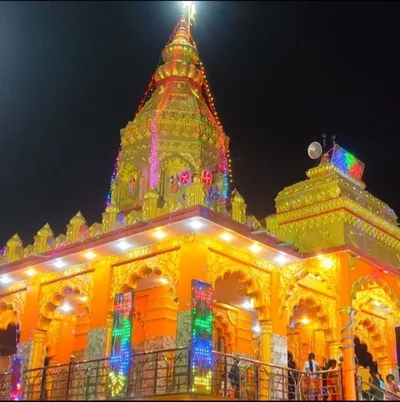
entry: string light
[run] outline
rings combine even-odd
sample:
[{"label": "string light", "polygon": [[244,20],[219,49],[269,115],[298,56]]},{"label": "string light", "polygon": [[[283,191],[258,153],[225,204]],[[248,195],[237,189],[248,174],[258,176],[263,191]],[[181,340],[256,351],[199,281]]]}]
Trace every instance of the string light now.
[{"label": "string light", "polygon": [[110,361],[110,365],[108,389],[108,394],[113,398],[125,395],[127,388],[127,382],[130,368],[131,358],[131,344],[132,324],[131,320],[133,308],[133,292],[127,292],[115,296],[114,315],[114,321],[112,335],[112,347]]},{"label": "string light", "polygon": [[211,308],[212,298],[212,289],[211,285],[193,279],[192,284],[192,368],[193,384],[193,392],[197,392],[205,394],[210,394],[212,389],[212,331],[213,327],[212,322],[212,312]]}]

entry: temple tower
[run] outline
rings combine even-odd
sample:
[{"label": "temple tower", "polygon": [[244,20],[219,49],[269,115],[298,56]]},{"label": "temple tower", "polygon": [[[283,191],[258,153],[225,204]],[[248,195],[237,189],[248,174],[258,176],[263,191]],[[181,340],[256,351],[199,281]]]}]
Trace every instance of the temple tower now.
[{"label": "temple tower", "polygon": [[229,141],[218,122],[208,103],[206,93],[208,89],[196,46],[189,32],[188,22],[182,17],[175,30],[170,41],[165,47],[162,53],[162,63],[153,75],[154,89],[152,95],[139,111],[136,116],[121,132],[121,148],[117,164],[116,174],[111,184],[111,203],[125,213],[142,206],[145,193],[154,188],[158,190],[161,201],[184,199],[187,185],[192,183],[194,177],[198,176],[201,182],[214,191],[213,196],[220,201],[226,200],[228,191],[229,175],[227,152]]}]

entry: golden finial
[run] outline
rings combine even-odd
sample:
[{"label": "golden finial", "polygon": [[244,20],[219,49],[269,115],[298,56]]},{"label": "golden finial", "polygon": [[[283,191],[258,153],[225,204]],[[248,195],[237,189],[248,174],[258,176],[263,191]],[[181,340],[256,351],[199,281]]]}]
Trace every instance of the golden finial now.
[{"label": "golden finial", "polygon": [[86,222],[85,218],[82,215],[80,211],[78,211],[76,215],[70,220],[70,224],[85,224]]}]

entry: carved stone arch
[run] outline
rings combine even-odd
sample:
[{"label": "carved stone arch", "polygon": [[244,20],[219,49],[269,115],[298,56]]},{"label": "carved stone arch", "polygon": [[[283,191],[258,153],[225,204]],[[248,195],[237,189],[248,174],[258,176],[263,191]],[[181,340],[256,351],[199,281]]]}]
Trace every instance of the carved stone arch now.
[{"label": "carved stone arch", "polygon": [[327,341],[331,340],[334,335],[334,329],[337,327],[336,318],[335,300],[323,295],[304,289],[298,289],[285,303],[284,307],[288,312],[290,317],[296,306],[300,306],[301,302],[312,308],[316,308],[317,317],[321,324],[321,328],[325,333]]},{"label": "carved stone arch", "polygon": [[361,328],[365,329],[364,330],[364,339],[367,339],[369,342],[368,346],[371,354],[372,350],[375,358],[383,357],[386,356],[387,350],[387,341],[385,329],[386,329],[386,320],[383,318],[376,317],[363,312],[359,312],[356,316],[357,319],[356,324],[356,328],[359,332],[359,333],[363,331]]},{"label": "carved stone arch", "polygon": [[255,308],[259,315],[259,320],[266,320],[270,315],[270,273],[238,262],[221,255],[210,250],[208,258],[208,270],[209,280],[213,287],[218,279],[222,279],[226,276],[232,274],[237,274],[239,281],[246,285],[246,294],[255,299]]},{"label": "carved stone arch", "polygon": [[328,269],[322,269],[320,260],[318,258],[313,260],[306,261],[290,264],[285,267],[285,271],[281,272],[280,281],[280,297],[282,301],[281,306],[284,306],[290,296],[294,293],[294,289],[297,287],[299,282],[309,276],[314,278],[324,283],[329,291],[333,291],[335,295],[338,288],[338,282],[336,273],[337,269],[337,256],[330,256],[334,264]]},{"label": "carved stone arch", "polygon": [[131,289],[135,289],[140,279],[146,278],[149,274],[153,273],[164,276],[168,279],[171,290],[175,292],[179,277],[179,272],[180,250],[175,250],[173,251],[167,252],[145,260],[136,261],[120,265],[114,267],[113,275],[112,290],[110,297],[113,299],[116,294],[127,291]]},{"label": "carved stone arch", "polygon": [[85,310],[88,316],[90,316],[90,301],[92,298],[92,283],[91,279],[92,275],[90,272],[89,274],[79,275],[71,279],[58,281],[51,284],[42,286],[40,293],[39,304],[39,317],[37,329],[42,330],[46,330],[54,317],[55,310],[59,307],[66,296],[73,295],[85,295],[88,299],[88,303],[85,303]]},{"label": "carved stone arch", "polygon": [[351,292],[351,296],[353,307],[361,311],[362,306],[372,300],[378,300],[391,309],[391,314],[396,322],[400,322],[400,299],[392,287],[385,281],[381,278],[373,275],[366,275],[358,278],[353,284]]},{"label": "carved stone arch", "polygon": [[361,344],[365,344],[369,353],[371,353],[374,349],[373,344],[373,340],[372,340],[369,332],[366,328],[361,325],[357,324],[354,329],[354,335],[359,339],[360,343]]},{"label": "carved stone arch", "polygon": [[26,296],[26,291],[20,291],[3,297],[0,301],[0,329],[5,331],[10,323],[21,325],[22,320],[25,306]]},{"label": "carved stone arch", "polygon": [[213,311],[213,317],[215,325],[215,329],[217,333],[218,336],[224,336],[226,340],[227,345],[230,347],[230,351],[234,351],[234,335],[231,330],[231,325],[230,327],[229,323],[227,319],[226,320],[223,314],[219,312]]}]

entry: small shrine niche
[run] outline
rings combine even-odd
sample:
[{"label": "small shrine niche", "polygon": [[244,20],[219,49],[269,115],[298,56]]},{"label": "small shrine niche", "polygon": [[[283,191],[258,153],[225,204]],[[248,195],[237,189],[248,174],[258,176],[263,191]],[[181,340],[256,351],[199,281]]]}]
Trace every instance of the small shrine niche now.
[{"label": "small shrine niche", "polygon": [[140,171],[137,166],[133,165],[128,166],[122,166],[112,185],[112,192],[111,199],[114,204],[119,205],[122,210],[128,209],[135,208],[139,205],[140,197],[141,192],[140,191],[143,186],[143,178]]}]

